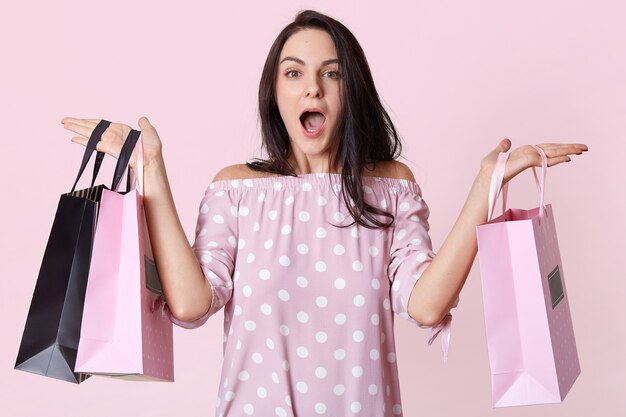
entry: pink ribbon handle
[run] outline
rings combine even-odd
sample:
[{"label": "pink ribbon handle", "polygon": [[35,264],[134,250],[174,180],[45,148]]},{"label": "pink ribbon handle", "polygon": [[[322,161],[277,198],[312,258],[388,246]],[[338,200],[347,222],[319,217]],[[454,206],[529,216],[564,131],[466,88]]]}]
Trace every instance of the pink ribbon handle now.
[{"label": "pink ribbon handle", "polygon": [[447,362],[448,356],[449,347],[451,336],[451,326],[452,316],[449,312],[440,323],[435,326],[431,328],[431,334],[428,343],[429,347],[431,345],[439,334],[441,334],[441,340],[444,362]]}]

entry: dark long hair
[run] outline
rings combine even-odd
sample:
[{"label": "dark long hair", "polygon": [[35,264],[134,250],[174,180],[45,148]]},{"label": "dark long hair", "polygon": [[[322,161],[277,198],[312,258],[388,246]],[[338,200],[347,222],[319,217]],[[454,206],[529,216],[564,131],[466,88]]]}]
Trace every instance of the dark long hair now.
[{"label": "dark long hair", "polygon": [[[259,88],[259,113],[262,137],[262,145],[268,152],[268,160],[256,159],[246,164],[249,168],[258,171],[291,176],[297,176],[288,161],[290,150],[289,134],[278,110],[275,93],[276,77],[280,54],[287,39],[297,32],[308,28],[321,29],[328,33],[333,41],[338,55],[339,69],[342,79],[342,114],[332,137],[332,147],[338,149],[337,157],[341,163],[342,194],[350,213],[354,220],[351,224],[337,227],[348,227],[356,223],[371,229],[391,227],[395,221],[393,215],[365,202],[361,175],[367,164],[394,160],[403,152],[399,136],[377,93],[368,63],[360,45],[354,36],[343,24],[332,18],[311,10],[298,12],[294,21],[282,30],[270,48],[262,73]],[[391,219],[388,223],[380,222],[374,215],[381,215]],[[331,152],[329,167],[335,167],[334,157]],[[354,202],[354,207],[348,202],[351,198]],[[373,226],[365,222],[362,217],[371,222]]]}]

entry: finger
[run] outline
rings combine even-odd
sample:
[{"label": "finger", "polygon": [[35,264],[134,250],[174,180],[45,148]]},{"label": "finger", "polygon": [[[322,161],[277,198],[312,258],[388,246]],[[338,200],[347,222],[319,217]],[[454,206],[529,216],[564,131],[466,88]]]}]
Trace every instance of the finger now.
[{"label": "finger", "polygon": [[549,158],[547,162],[548,162],[546,166],[551,167],[560,163],[566,162],[570,162],[571,160],[572,159],[568,156],[562,156],[554,158]]},{"label": "finger", "polygon": [[[119,155],[120,149],[116,147],[109,143],[99,141],[96,145],[96,151],[103,152],[112,156],[118,159]],[[86,138],[77,136],[70,139],[72,142],[77,143],[81,145],[86,146],[89,140]]]},{"label": "finger", "polygon": [[72,131],[72,132],[77,133],[86,137],[90,137],[92,133],[96,126],[95,124],[89,124],[82,122],[66,121],[63,125],[65,129]]}]

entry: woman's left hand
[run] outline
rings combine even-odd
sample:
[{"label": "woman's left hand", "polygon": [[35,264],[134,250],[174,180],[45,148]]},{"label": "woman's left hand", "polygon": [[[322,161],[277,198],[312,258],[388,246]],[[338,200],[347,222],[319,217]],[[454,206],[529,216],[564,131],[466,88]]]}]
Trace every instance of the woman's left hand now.
[{"label": "woman's left hand", "polygon": [[[542,163],[541,157],[537,151],[530,145],[524,145],[511,151],[505,167],[503,186],[514,177],[526,169],[534,166],[541,167]],[[570,155],[580,155],[589,149],[586,144],[568,144],[548,143],[536,145],[542,149],[546,155],[547,159],[547,166],[550,167],[565,162],[571,161]],[[481,162],[480,173],[486,177],[487,181],[490,181],[494,169],[500,152],[506,152],[511,148],[512,144],[509,139],[503,139],[496,148],[489,153]]]}]

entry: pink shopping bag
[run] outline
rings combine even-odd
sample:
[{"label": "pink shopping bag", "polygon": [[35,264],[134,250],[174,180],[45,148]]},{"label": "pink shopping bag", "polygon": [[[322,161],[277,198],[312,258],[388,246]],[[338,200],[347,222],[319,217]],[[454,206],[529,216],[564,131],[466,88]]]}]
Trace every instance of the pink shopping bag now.
[{"label": "pink shopping bag", "polygon": [[478,251],[482,286],[487,341],[492,380],[492,403],[494,407],[513,406],[562,402],[580,373],[580,369],[560,254],[557,239],[552,207],[544,204],[545,177],[547,168],[547,158],[542,149],[534,146],[542,158],[541,182],[533,171],[540,195],[540,206],[531,210],[513,209],[506,210],[507,184],[503,187],[503,214],[492,220],[509,152],[500,153],[491,181],[487,223],[477,226]]},{"label": "pink shopping bag", "polygon": [[[173,381],[173,339],[172,324],[162,308],[162,295],[156,294],[160,289],[156,267],[152,259],[142,202],[143,194],[143,161],[141,132],[134,130],[129,134],[118,160],[112,191],[104,189],[101,201],[85,298],[80,337],[75,368],[77,372],[119,377],[126,379]],[[117,191],[121,177],[126,168],[134,147],[137,153],[137,185],[133,180],[131,189],[124,194]]]}]

